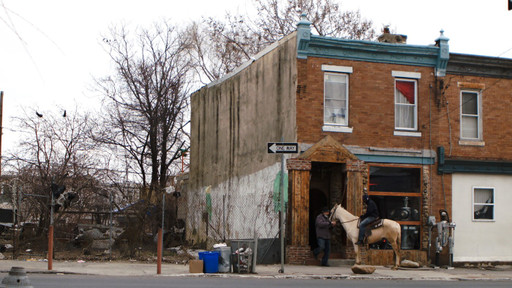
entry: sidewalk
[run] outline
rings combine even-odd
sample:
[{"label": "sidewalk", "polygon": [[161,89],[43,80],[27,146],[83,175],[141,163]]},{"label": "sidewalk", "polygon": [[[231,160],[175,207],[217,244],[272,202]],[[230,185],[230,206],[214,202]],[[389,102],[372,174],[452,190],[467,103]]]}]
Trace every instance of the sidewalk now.
[{"label": "sidewalk", "polygon": [[449,269],[441,268],[402,268],[398,270],[392,270],[388,267],[376,266],[376,271],[372,274],[367,275],[355,274],[351,271],[351,266],[347,265],[332,267],[284,265],[284,273],[278,273],[282,265],[257,265],[255,274],[213,273],[202,273],[190,274],[188,265],[176,264],[162,264],[162,271],[161,275],[156,275],[157,265],[138,262],[85,262],[81,263],[77,261],[53,261],[53,271],[48,271],[48,262],[38,261],[0,260],[0,272],[5,274],[9,272],[12,267],[23,267],[29,273],[54,273],[117,276],[146,276],[169,277],[241,277],[274,278],[313,279],[380,279],[429,280],[445,280],[449,281],[464,280],[505,280],[512,281],[512,266],[497,266],[492,269],[460,268]]}]

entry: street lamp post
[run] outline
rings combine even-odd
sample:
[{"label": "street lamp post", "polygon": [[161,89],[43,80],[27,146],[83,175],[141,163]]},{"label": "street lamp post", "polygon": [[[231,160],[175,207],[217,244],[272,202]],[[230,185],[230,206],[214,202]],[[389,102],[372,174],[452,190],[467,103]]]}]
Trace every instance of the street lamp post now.
[{"label": "street lamp post", "polygon": [[169,194],[174,192],[174,186],[171,185],[163,191],[162,196],[162,223],[161,227],[158,232],[157,247],[157,274],[161,274],[161,265],[163,257],[163,242],[164,234],[165,228],[164,230],[165,216],[165,200],[166,194]]},{"label": "street lamp post", "polygon": [[51,191],[51,203],[50,224],[48,234],[48,270],[52,270],[53,264],[53,246],[54,226],[54,204],[55,206],[53,191]]}]

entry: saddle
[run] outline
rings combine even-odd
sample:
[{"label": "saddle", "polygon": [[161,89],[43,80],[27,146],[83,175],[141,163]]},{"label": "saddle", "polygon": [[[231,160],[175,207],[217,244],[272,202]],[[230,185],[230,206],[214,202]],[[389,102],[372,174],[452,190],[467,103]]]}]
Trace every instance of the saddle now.
[{"label": "saddle", "polygon": [[[372,230],[376,229],[384,225],[383,224],[384,219],[378,218],[377,219],[369,223],[365,228],[365,237],[364,241],[366,244],[367,240],[366,239],[372,234]],[[357,225],[358,229],[360,227],[360,223],[361,219],[359,219]]]}]

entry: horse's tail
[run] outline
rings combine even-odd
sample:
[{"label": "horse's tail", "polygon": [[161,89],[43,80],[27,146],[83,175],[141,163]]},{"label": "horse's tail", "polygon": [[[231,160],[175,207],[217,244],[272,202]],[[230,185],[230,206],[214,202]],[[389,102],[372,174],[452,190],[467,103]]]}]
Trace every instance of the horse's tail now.
[{"label": "horse's tail", "polygon": [[398,228],[397,241],[396,241],[398,245],[398,250],[400,253],[401,247],[401,225],[397,223],[398,224]]}]

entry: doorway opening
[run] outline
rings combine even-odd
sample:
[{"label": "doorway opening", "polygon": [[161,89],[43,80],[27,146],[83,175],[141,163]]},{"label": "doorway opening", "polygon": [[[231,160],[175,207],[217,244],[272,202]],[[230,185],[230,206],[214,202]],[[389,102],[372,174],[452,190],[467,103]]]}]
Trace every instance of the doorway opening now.
[{"label": "doorway opening", "polygon": [[[318,246],[316,238],[315,223],[316,217],[320,214],[323,207],[327,207],[330,209],[337,203],[346,204],[346,178],[345,165],[341,163],[312,162],[309,198],[309,242],[312,250]],[[341,258],[344,253],[346,244],[346,234],[340,224],[331,231],[331,258]]]}]

